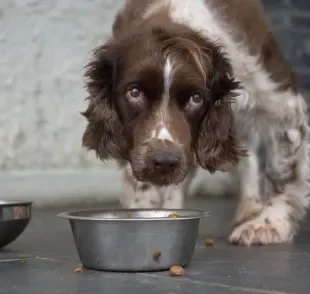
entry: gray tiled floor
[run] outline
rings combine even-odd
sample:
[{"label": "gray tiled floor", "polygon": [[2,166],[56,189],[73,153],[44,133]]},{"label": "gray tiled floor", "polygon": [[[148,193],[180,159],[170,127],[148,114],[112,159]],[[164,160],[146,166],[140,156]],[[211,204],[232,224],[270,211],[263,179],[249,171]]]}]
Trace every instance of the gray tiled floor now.
[{"label": "gray tiled floor", "polygon": [[[66,221],[56,217],[57,212],[77,209],[73,207],[35,211],[30,225],[21,237],[0,253],[0,293],[46,294],[95,293],[114,294],[121,293],[150,294],[165,293],[170,294],[201,293],[223,294],[230,293],[269,294],[292,293],[301,294],[310,292],[310,226],[305,224],[302,232],[293,245],[288,245],[248,248],[232,246],[226,242],[225,236],[234,205],[230,200],[224,201],[197,201],[188,203],[188,207],[204,207],[212,213],[212,217],[204,220],[201,224],[201,231],[192,262],[185,272],[185,276],[181,278],[174,278],[168,277],[167,272],[131,274],[119,274],[86,270],[82,273],[73,273],[74,269],[80,265],[75,249],[69,225]],[[215,237],[215,247],[205,247],[202,242],[204,236]]]}]

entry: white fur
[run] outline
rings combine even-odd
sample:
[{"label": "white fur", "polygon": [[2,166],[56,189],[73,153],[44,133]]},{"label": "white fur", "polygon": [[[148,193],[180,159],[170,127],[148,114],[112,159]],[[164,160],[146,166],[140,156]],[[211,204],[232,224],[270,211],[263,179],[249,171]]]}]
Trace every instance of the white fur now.
[{"label": "white fur", "polygon": [[152,137],[154,140],[154,138],[165,141],[169,141],[174,142],[174,140],[171,134],[167,128],[163,126],[158,132],[156,135],[156,130],[153,130],[151,135],[151,139]]},{"label": "white fur", "polygon": [[239,223],[243,221],[254,213],[259,212],[263,207],[261,200],[260,190],[258,185],[259,183],[259,164],[257,156],[255,153],[250,151],[248,157],[242,158],[238,166],[238,173],[240,185],[239,194],[239,201],[236,213],[235,220],[236,223]]},{"label": "white fur", "polygon": [[122,207],[130,209],[142,208],[161,208],[159,207],[170,209],[179,209],[183,208],[184,197],[183,197],[186,181],[177,186],[173,186],[160,188],[154,186],[150,186],[147,190],[144,191],[139,187],[144,184],[135,180],[132,176],[132,170],[130,164],[127,165],[124,172],[131,176],[132,181],[128,181],[125,176],[123,187],[124,192],[120,200]]},{"label": "white fur", "polygon": [[165,209],[182,209],[184,205],[184,196],[183,198],[184,191],[182,183],[181,185],[176,186],[172,186],[165,188],[163,188],[162,201],[162,207]]},{"label": "white fur", "polygon": [[174,142],[174,140],[167,126],[169,125],[169,114],[167,111],[170,97],[169,93],[171,84],[173,67],[170,58],[167,58],[164,68],[163,72],[164,80],[164,88],[163,101],[162,101],[158,111],[158,115],[157,115],[160,122],[161,128],[157,134],[156,130],[153,130],[151,136],[152,138],[156,138],[160,140],[165,140],[169,141]]},{"label": "white fur", "polygon": [[159,116],[162,121],[162,124],[165,125],[165,121],[166,121],[169,119],[167,111],[170,98],[170,89],[172,77],[172,72],[173,66],[172,68],[172,63],[169,57],[168,57],[165,63],[163,75],[164,77],[164,89],[163,100],[160,106],[159,112]]},{"label": "white fur", "polygon": [[164,68],[164,84],[166,97],[169,98],[169,90],[171,85],[172,75],[172,62],[171,64],[170,58],[167,58]]},{"label": "white fur", "polygon": [[296,129],[289,129],[287,132],[287,134],[288,138],[293,145],[297,147],[300,146],[301,140],[300,132]]},{"label": "white fur", "polygon": [[[144,183],[142,183],[135,180],[132,176],[132,169],[130,165],[131,164],[127,164],[125,168],[124,172],[131,177],[134,182],[129,181],[125,178],[123,182],[123,190],[124,192],[120,200],[122,207],[130,209],[141,208],[156,208],[160,207],[161,203],[161,195],[159,190],[155,187],[151,187],[147,191],[143,191],[138,187]],[[134,187],[137,186],[137,189]]]},{"label": "white fur", "polygon": [[241,159],[238,168],[239,176],[241,183],[241,187],[240,196],[243,198],[247,198],[258,199],[260,198],[259,191],[258,182],[259,184],[259,166],[258,159],[255,153],[249,151],[248,156],[244,158]]},{"label": "white fur", "polygon": [[135,180],[132,176],[132,169],[130,165],[131,164],[127,164],[123,172],[131,177],[131,181],[128,181],[128,177],[124,177],[123,188],[124,192],[120,200],[122,207],[132,209],[139,208],[137,209],[150,208],[182,209],[184,206],[184,194],[194,175],[196,171],[192,170],[184,181],[178,185],[174,185],[172,186],[159,188],[155,186],[150,186],[147,190],[143,191],[139,187],[144,184]]},{"label": "white fur", "polygon": [[168,130],[167,128],[163,127],[163,129],[162,127],[158,133],[157,138],[161,140],[166,140],[174,142],[173,141],[173,140],[172,136]]},{"label": "white fur", "polygon": [[157,208],[159,208],[161,203],[161,197],[158,191],[155,187],[150,188],[148,191],[135,191],[131,185],[127,183],[124,187],[124,195],[121,199],[121,203],[122,207],[130,209]]}]

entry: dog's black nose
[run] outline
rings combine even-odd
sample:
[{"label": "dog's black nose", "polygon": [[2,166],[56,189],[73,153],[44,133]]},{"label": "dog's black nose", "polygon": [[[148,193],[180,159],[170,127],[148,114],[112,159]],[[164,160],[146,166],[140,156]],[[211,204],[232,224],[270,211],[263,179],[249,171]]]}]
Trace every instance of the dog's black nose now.
[{"label": "dog's black nose", "polygon": [[152,160],[154,168],[157,172],[164,173],[168,173],[173,171],[179,166],[180,162],[180,155],[179,153],[175,151],[165,150],[154,150],[153,153]]}]

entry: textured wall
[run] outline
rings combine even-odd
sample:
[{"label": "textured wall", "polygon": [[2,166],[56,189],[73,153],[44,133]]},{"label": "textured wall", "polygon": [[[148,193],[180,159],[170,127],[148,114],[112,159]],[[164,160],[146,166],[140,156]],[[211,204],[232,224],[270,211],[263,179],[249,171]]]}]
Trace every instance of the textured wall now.
[{"label": "textured wall", "polygon": [[107,38],[115,12],[122,0],[0,0],[0,169],[12,169],[83,166],[98,164],[100,163],[81,148],[81,137],[85,122],[79,114],[85,107],[85,94],[82,81],[82,69],[93,47]]},{"label": "textured wall", "polygon": [[[86,153],[79,145],[85,121],[78,113],[85,108],[82,78],[82,68],[89,56],[89,52],[94,46],[107,38],[115,12],[123,0],[0,0],[0,169],[50,168],[75,167],[83,167],[100,164],[90,153]],[[310,86],[310,39],[309,20],[310,10],[306,0],[271,0],[265,1],[274,22],[286,55],[296,66],[304,86]]]}]

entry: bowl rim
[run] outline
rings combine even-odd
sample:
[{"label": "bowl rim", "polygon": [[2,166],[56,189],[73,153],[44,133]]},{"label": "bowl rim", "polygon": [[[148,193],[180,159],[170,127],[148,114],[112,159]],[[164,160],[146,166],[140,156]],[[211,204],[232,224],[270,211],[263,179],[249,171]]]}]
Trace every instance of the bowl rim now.
[{"label": "bowl rim", "polygon": [[28,206],[33,204],[33,201],[26,201],[10,200],[1,200],[0,198],[0,208],[5,207],[23,206]]},{"label": "bowl rim", "polygon": [[[91,221],[112,222],[118,222],[147,221],[172,221],[185,220],[200,219],[209,216],[209,213],[203,210],[195,209],[93,209],[89,210],[83,210],[64,212],[57,214],[58,217],[70,220],[80,220]],[[93,212],[123,212],[127,213],[134,212],[141,212],[143,211],[159,211],[175,213],[184,211],[193,212],[197,214],[195,215],[182,216],[175,218],[162,217],[158,218],[154,217],[146,218],[123,218],[119,217],[113,218],[102,218],[87,216],[83,216],[73,215],[74,213]]]}]

